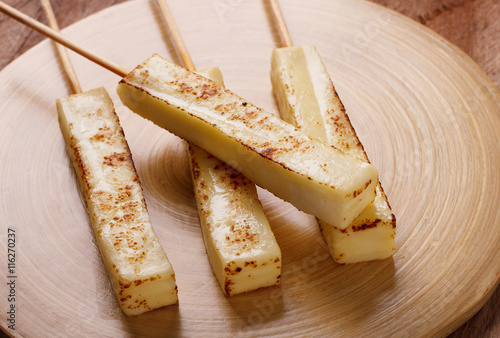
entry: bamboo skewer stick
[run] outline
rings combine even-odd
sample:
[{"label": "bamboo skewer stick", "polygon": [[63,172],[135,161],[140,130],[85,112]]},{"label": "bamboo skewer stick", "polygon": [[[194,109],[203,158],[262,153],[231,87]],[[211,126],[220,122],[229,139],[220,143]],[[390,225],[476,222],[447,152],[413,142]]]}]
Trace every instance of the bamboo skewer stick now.
[{"label": "bamboo skewer stick", "polygon": [[166,0],[155,0],[159,8],[161,16],[169,31],[177,51],[180,57],[185,68],[191,71],[195,71],[196,70],[187,48],[178,29],[174,19],[167,5]]},{"label": "bamboo skewer stick", "polygon": [[287,27],[285,20],[278,2],[278,0],[270,0],[271,7],[272,9],[272,13],[275,19],[276,24],[284,47],[292,47],[293,45],[290,34]]},{"label": "bamboo skewer stick", "polygon": [[29,27],[50,38],[92,61],[112,72],[122,77],[129,73],[127,69],[112,62],[94,53],[72,41],[53,29],[24,14],[1,1],[0,2],[0,11],[22,23]]},{"label": "bamboo skewer stick", "polygon": [[[63,68],[67,76],[71,89],[74,94],[82,93],[82,89],[79,81],[66,49],[60,43],[55,43],[55,46],[63,66]],[[55,30],[59,32],[59,27],[52,7],[49,0],[41,0],[41,4],[47,18],[50,27]]]}]

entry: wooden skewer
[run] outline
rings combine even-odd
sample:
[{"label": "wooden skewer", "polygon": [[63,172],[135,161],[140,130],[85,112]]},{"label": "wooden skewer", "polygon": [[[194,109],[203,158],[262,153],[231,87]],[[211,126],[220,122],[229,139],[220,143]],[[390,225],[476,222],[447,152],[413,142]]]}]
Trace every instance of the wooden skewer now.
[{"label": "wooden skewer", "polygon": [[[63,68],[67,76],[71,89],[74,94],[83,93],[77,76],[66,49],[61,44],[55,43],[55,46],[63,66]],[[49,0],[41,0],[41,4],[47,18],[50,27],[55,30],[59,32],[59,27],[52,7]]]},{"label": "wooden skewer", "polygon": [[273,16],[277,25],[280,36],[284,47],[292,47],[293,45],[285,20],[278,2],[278,0],[270,0]]},{"label": "wooden skewer", "polygon": [[166,0],[155,0],[159,8],[161,16],[169,31],[172,39],[185,68],[191,71],[195,71],[195,67],[187,48],[178,29],[174,19],[167,5]]},{"label": "wooden skewer", "polygon": [[129,71],[125,68],[118,65],[90,51],[67,38],[58,32],[15,9],[1,1],[0,2],[0,11],[24,24],[29,27],[50,38],[103,67],[122,77],[128,74]]}]

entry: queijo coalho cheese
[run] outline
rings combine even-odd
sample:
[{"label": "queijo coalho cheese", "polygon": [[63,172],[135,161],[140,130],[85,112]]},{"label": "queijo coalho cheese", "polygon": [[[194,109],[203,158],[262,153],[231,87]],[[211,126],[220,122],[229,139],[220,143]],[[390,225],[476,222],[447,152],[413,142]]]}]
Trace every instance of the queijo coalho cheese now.
[{"label": "queijo coalho cheese", "polygon": [[105,89],[99,88],[87,92],[73,95],[57,100],[57,104],[60,126],[82,190],[95,235],[112,285],[123,312],[127,315],[136,315],[178,302],[174,271],[152,227],[140,183],[133,164],[130,151],[111,100]]},{"label": "queijo coalho cheese", "polygon": [[[194,193],[207,255],[215,276],[224,294],[230,296],[255,290],[260,288],[279,284],[281,279],[281,252],[270,226],[258,197],[257,189],[254,183],[237,171],[197,146],[188,144],[188,155],[194,188]],[[215,81],[223,86],[222,74],[219,68],[215,67],[197,72],[200,74]]]},{"label": "queijo coalho cheese", "polygon": [[378,173],[373,165],[352,157],[319,140],[311,138],[279,118],[259,108],[207,78],[176,65],[155,54],[136,68],[120,81],[117,91],[122,102],[133,111],[201,148],[239,171],[252,181],[302,210],[342,229],[347,227],[375,197],[375,188],[378,183]]},{"label": "queijo coalho cheese", "polygon": [[[320,139],[354,157],[368,163],[369,160],[360,141],[336,92],[329,75],[319,55],[313,46],[298,46],[275,49],[272,54],[271,61],[271,79],[275,96],[282,118],[286,121],[296,126],[309,135]],[[376,197],[351,223],[348,227],[343,229],[320,219],[319,223],[334,260],[340,263],[353,263],[386,258],[391,256],[395,249],[395,240],[396,220],[380,183],[376,186]]]}]

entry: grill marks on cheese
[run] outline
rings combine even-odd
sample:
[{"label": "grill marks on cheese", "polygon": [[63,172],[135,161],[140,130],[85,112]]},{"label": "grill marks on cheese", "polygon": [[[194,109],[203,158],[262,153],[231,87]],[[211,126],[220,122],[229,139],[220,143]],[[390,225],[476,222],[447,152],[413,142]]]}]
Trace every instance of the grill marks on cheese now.
[{"label": "grill marks on cheese", "polygon": [[[208,257],[215,276],[223,292],[230,296],[268,286],[279,284],[281,273],[281,252],[259,201],[255,185],[241,173],[200,148],[192,144],[188,144],[188,153],[197,208],[200,220],[200,224]],[[198,73],[223,86],[222,74],[218,68],[214,67]],[[216,90],[208,86],[202,86],[201,98],[216,94]],[[192,86],[181,86],[183,90],[193,92]]]},{"label": "grill marks on cheese", "polygon": [[[262,209],[254,183],[239,172],[194,145],[190,145],[188,149],[190,156],[194,187],[207,250],[212,267],[221,287],[226,295],[233,295],[280,283],[281,273],[281,254]],[[267,266],[275,271],[260,271],[256,268]],[[212,164],[211,168],[206,164]]]},{"label": "grill marks on cheese", "polygon": [[[74,137],[71,138],[71,147],[79,160],[79,166],[82,170],[82,181],[86,182],[87,194],[90,198],[94,197],[99,203],[93,206],[95,210],[91,216],[96,219],[99,226],[97,232],[100,236],[104,229],[108,236],[111,236],[114,247],[118,251],[125,251],[128,255],[127,259],[136,262],[146,257],[146,244],[147,238],[144,234],[145,226],[141,217],[147,208],[138,177],[122,129],[113,130],[108,126],[99,128],[99,133],[90,138],[95,148],[100,148],[99,143],[115,146],[120,143],[127,151],[115,153],[103,157],[102,176],[114,176],[113,181],[107,183],[104,191],[91,183],[90,174],[81,160],[81,148]],[[88,117],[99,119],[107,118],[103,115],[101,108],[94,112],[89,112]],[[70,129],[74,128],[73,124],[70,124]],[[138,201],[137,196],[142,196]],[[85,199],[88,204],[89,199]]]},{"label": "grill marks on cheese", "polygon": [[[300,210],[344,228],[374,199],[378,173],[374,166],[354,158],[320,140],[310,137],[279,118],[257,107],[230,91],[205,78],[154,55],[121,80],[117,89],[118,94],[124,104],[133,111],[182,138],[202,148],[240,171],[252,181],[292,204]],[[354,198],[354,191],[363,191]]]},{"label": "grill marks on cheese", "polygon": [[[299,46],[298,47],[280,48],[273,51],[271,66],[271,78],[276,99],[283,119],[295,125],[304,132],[323,140],[329,144],[362,161],[369,163],[368,157],[352,125],[348,115],[319,56],[313,46]],[[320,220],[320,225],[333,257],[338,263],[351,263],[368,260],[388,258],[395,250],[394,235],[395,237],[396,220],[392,212],[386,196],[380,183],[376,187],[376,197],[346,229],[338,228]]]},{"label": "grill marks on cheese", "polygon": [[[220,190],[224,186],[229,198],[227,201],[228,208],[221,209],[219,215],[213,215],[213,207],[205,208],[204,205],[209,202],[209,196],[214,196],[216,192],[210,191],[212,186],[201,180],[196,182],[196,189],[199,196],[201,196],[200,209],[203,214],[207,216],[213,216],[217,220],[224,218],[230,220],[231,216],[238,217],[239,208],[237,204],[242,199],[241,194],[246,191],[237,191],[243,188],[254,190],[253,183],[240,173],[223,162],[218,162],[214,168],[218,173],[223,172],[223,175],[216,176],[212,176],[216,181],[215,183]],[[234,222],[228,227],[229,231],[224,238],[226,242],[224,246],[227,251],[232,251],[236,248],[235,256],[239,256],[258,247],[261,237],[265,235],[255,230],[257,229],[252,228],[248,220],[244,219],[240,222]],[[192,168],[199,168],[196,156],[191,155]],[[214,227],[220,226],[220,224],[207,222],[206,226],[209,231],[212,231]],[[211,155],[206,153],[207,157],[211,159],[216,159]],[[190,146],[189,151],[194,154],[193,148]]]},{"label": "grill marks on cheese", "polygon": [[208,255],[214,272],[222,289],[226,295],[233,295],[254,290],[263,287],[279,284],[281,276],[281,253],[266,218],[259,200],[256,187],[248,178],[225,163],[220,161],[208,153],[191,144],[188,148],[195,192],[200,220]]},{"label": "grill marks on cheese", "polygon": [[123,312],[128,315],[138,314],[177,302],[177,290],[173,270],[152,228],[142,190],[126,139],[108,94],[102,87],[88,92],[71,96],[57,101],[61,129],[66,140],[69,155],[72,159],[81,187],[97,241],[113,287]]},{"label": "grill marks on cheese", "polygon": [[[219,102],[227,101],[228,95],[224,95],[224,100],[221,100],[222,92],[232,93],[228,90],[222,88],[214,82],[208,83],[200,83],[199,79],[205,79],[200,75],[193,73],[187,73],[184,78],[179,78],[168,82],[169,86],[175,87],[178,93],[193,96],[198,103],[205,102],[207,107],[214,107],[219,112],[226,122],[237,121],[251,127],[267,132],[268,136],[273,142],[274,146],[270,148],[270,142],[259,142],[255,139],[250,143],[239,142],[240,144],[258,153],[263,157],[271,160],[279,164],[284,168],[304,176],[304,175],[290,168],[287,164],[280,161],[280,155],[292,151],[301,153],[305,161],[315,153],[315,147],[309,142],[311,138],[306,135],[288,135],[283,138],[275,138],[276,132],[282,132],[282,128],[278,130],[274,121],[269,121],[272,117],[262,109],[249,104],[243,99],[235,95],[229,95],[233,102],[221,104]],[[127,77],[136,77],[135,72],[139,72],[142,78],[141,86],[149,86],[159,84],[155,78],[151,78],[148,70],[141,64],[136,67]],[[173,105],[178,109],[193,117],[197,118],[217,128],[217,124],[209,122],[179,106],[160,97],[151,95],[157,99]],[[320,167],[326,174],[331,163],[321,163]],[[121,79],[120,83],[131,85],[139,91],[145,91],[139,86],[134,85]],[[288,131],[297,130],[293,125],[287,125]],[[235,127],[232,132],[233,137],[240,132]],[[366,187],[372,182],[366,182]],[[329,185],[334,190],[335,186]],[[307,176],[309,180],[313,178]]]}]

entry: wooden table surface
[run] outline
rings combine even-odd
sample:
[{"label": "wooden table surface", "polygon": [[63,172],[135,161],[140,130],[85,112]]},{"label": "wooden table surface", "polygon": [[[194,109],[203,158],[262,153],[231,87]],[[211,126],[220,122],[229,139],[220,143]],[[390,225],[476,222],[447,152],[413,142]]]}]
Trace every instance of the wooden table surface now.
[{"label": "wooden table surface", "polygon": [[[435,0],[411,1],[389,0],[372,0],[376,3],[397,11],[435,31],[466,52],[486,73],[497,87],[500,87],[500,0]],[[0,42],[0,70],[44,38],[38,34],[0,13],[0,30],[2,38]],[[500,337],[500,286],[490,299],[478,313],[453,333],[450,337]],[[126,1],[127,0],[53,0],[52,3],[61,28],[73,23],[107,7]],[[46,22],[38,1],[9,0],[6,3],[41,21]]]}]

